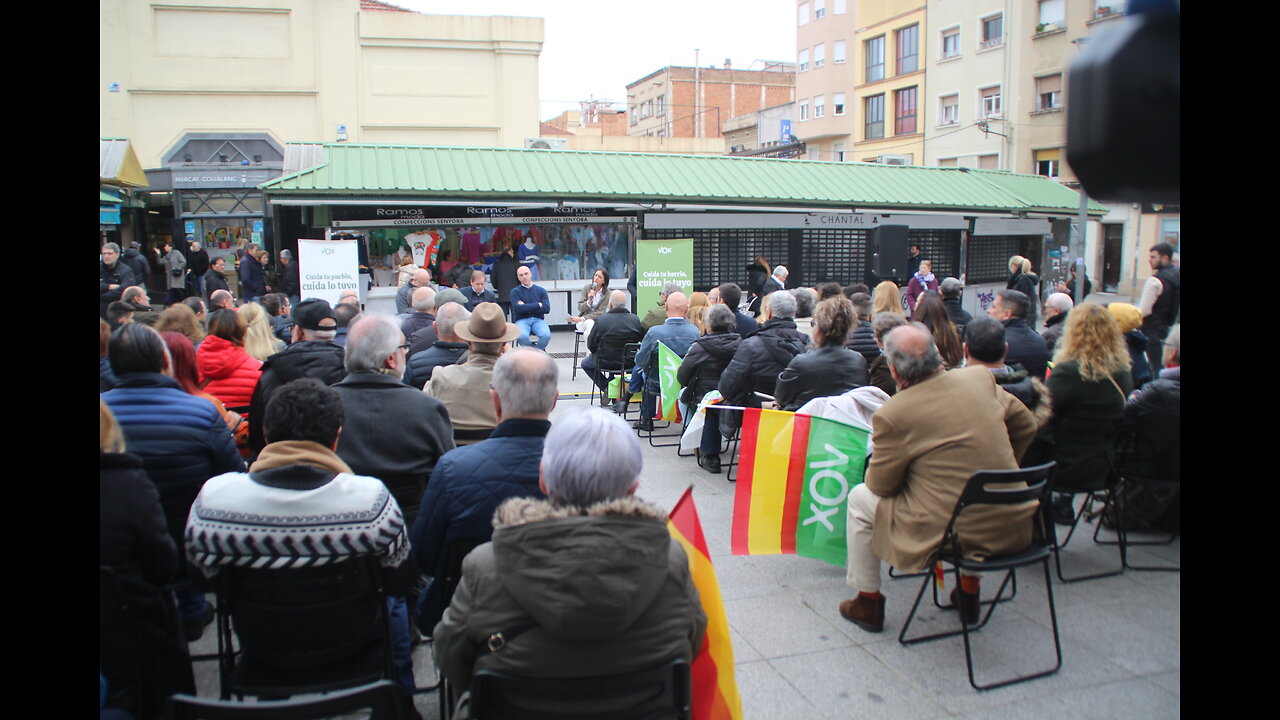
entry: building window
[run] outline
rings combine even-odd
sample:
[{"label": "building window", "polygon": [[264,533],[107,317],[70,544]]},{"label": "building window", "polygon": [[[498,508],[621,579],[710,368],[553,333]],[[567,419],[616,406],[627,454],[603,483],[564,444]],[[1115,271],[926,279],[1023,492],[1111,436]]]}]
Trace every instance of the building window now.
[{"label": "building window", "polygon": [[[1065,0],[1039,0],[1039,22],[1041,26],[1047,26],[1062,27],[1065,23]],[[1043,27],[1044,30],[1053,29],[1049,27]]]},{"label": "building window", "polygon": [[845,93],[841,92],[833,93],[833,114],[836,116],[843,116],[845,113]]},{"label": "building window", "polygon": [[998,154],[991,154],[978,156],[978,169],[986,169],[995,170],[999,169]]},{"label": "building window", "polygon": [[666,111],[665,100],[665,95],[659,95],[656,100],[656,116],[664,116]]},{"label": "building window", "polygon": [[845,143],[833,143],[833,159],[837,162],[844,162],[845,158]]},{"label": "building window", "polygon": [[913,25],[897,31],[896,35],[897,55],[897,67],[896,74],[901,75],[919,70],[918,53],[918,25]]},{"label": "building window", "polygon": [[1127,4],[1127,0],[1095,0],[1095,18],[1105,17],[1115,14],[1123,14],[1126,10]]},{"label": "building window", "polygon": [[980,90],[982,116],[988,118],[1000,117],[1001,113],[1001,90],[999,86],[985,88]]},{"label": "building window", "polygon": [[885,96],[881,94],[865,98],[865,118],[864,139],[875,139],[884,137],[884,106]]},{"label": "building window", "polygon": [[865,42],[866,54],[866,82],[872,82],[885,79],[885,36],[880,36]]},{"label": "building window", "polygon": [[1049,150],[1040,150],[1035,152],[1035,174],[1055,179],[1059,178],[1060,156],[1061,152],[1059,148]]},{"label": "building window", "polygon": [[799,104],[799,120],[804,121],[809,119],[809,100],[802,100]]},{"label": "building window", "polygon": [[1037,110],[1042,111],[1061,109],[1062,105],[1062,76],[1060,73],[1036,78]]},{"label": "building window", "polygon": [[842,64],[846,62],[846,40],[835,40],[833,43],[833,64]]},{"label": "building window", "polygon": [[846,14],[846,0],[834,0],[833,7],[833,14]]},{"label": "building window", "polygon": [[809,2],[799,4],[798,9],[798,25],[801,26],[806,25],[809,21]]},{"label": "building window", "polygon": [[960,28],[953,28],[942,32],[942,46],[941,59],[945,59],[957,57],[961,54],[960,45]]},{"label": "building window", "polygon": [[981,40],[979,49],[984,49],[1001,45],[1003,41],[1003,17],[1001,13],[981,20]]},{"label": "building window", "polygon": [[948,167],[953,168],[958,167],[958,158],[949,158],[941,159],[941,158],[937,160],[937,167]]},{"label": "building window", "polygon": [[641,104],[640,113],[641,119],[651,117],[653,113],[653,100],[646,100]]},{"label": "building window", "polygon": [[815,69],[822,66],[825,61],[825,43],[819,43],[813,47],[813,65]]},{"label": "building window", "polygon": [[638,122],[639,116],[639,104],[633,104],[630,108],[630,124],[635,126]]},{"label": "building window", "polygon": [[940,97],[940,118],[939,125],[954,125],[958,124],[958,94]]},{"label": "building window", "polygon": [[819,95],[814,97],[813,104],[814,108],[813,115],[814,118],[821,118],[825,116],[825,95]]},{"label": "building window", "polygon": [[807,70],[809,66],[809,49],[806,48],[799,51],[798,56],[799,71],[803,72]]},{"label": "building window", "polygon": [[917,132],[917,87],[911,87],[896,91],[895,96],[895,135],[910,134]]},{"label": "building window", "polygon": [[814,0],[813,4],[814,10],[814,18],[817,19],[822,17],[826,14],[825,5],[825,0]]}]

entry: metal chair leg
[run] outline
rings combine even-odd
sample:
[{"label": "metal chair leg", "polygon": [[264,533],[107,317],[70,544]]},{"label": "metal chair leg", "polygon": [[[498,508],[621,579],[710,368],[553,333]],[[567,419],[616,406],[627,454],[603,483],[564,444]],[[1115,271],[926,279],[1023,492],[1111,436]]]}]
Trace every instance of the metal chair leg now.
[{"label": "metal chair leg", "polygon": [[[1064,583],[1070,583],[1114,576],[1123,573],[1127,564],[1126,551],[1123,532],[1121,533],[1119,547],[1121,563],[1119,569],[1068,578],[1064,576],[1062,570],[1061,551],[1066,548],[1076,529],[1079,525],[1088,503],[1086,502],[1076,514],[1066,538],[1061,542],[1057,542],[1057,530],[1054,524],[1053,535],[1054,542],[1052,547],[1054,558],[1055,570],[1060,581]],[[1104,513],[1109,505],[1114,494],[1106,491],[1093,491],[1088,493],[1090,498],[1095,498],[1100,495],[1106,494],[1101,512]]]}]

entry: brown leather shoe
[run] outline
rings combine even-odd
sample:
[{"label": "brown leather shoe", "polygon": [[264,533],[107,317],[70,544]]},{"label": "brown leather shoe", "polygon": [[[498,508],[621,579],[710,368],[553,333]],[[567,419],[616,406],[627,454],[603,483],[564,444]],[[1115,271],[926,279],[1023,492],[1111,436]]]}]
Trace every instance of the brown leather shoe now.
[{"label": "brown leather shoe", "polygon": [[954,588],[949,595],[952,606],[959,609],[965,622],[969,625],[975,625],[979,622],[981,611],[979,592],[971,593],[965,592],[959,588]]},{"label": "brown leather shoe", "polygon": [[883,631],[885,612],[885,600],[883,596],[876,598],[867,597],[860,593],[854,598],[845,600],[840,603],[839,610],[842,617],[869,632],[877,633]]}]

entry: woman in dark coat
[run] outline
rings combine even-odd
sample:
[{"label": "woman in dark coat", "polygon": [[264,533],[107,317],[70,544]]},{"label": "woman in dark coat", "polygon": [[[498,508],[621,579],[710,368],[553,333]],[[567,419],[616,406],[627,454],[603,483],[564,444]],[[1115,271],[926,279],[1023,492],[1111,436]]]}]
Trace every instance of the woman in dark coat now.
[{"label": "woman in dark coat", "polygon": [[764,293],[764,287],[771,274],[771,268],[764,256],[757,256],[752,263],[746,267],[747,275],[747,281],[746,288],[751,299],[747,312],[758,317],[760,313],[760,300]]},{"label": "woman in dark coat", "polygon": [[1129,394],[1133,388],[1129,355],[1118,324],[1105,307],[1095,304],[1084,304],[1074,308],[1070,313],[1054,359],[1055,365],[1046,382],[1052,400],[1053,416],[1050,422],[1057,466],[1055,489],[1066,492],[1066,499],[1055,500],[1054,519],[1069,525],[1073,518],[1070,493],[1104,488],[1114,459],[1114,442]]},{"label": "woman in dark coat", "polygon": [[787,411],[796,411],[812,398],[836,395],[867,384],[868,377],[866,360],[862,355],[845,347],[844,341],[857,315],[850,300],[841,295],[820,302],[814,310],[813,336],[814,348],[795,357],[779,375],[774,394],[780,408]]},{"label": "woman in dark coat", "polygon": [[[741,337],[736,331],[737,323],[735,313],[726,305],[718,304],[710,307],[705,317],[706,334],[694,342],[683,359],[677,374],[677,381],[686,389],[682,395],[687,405],[696,406],[709,391],[717,389],[721,374],[733,358],[741,341]],[[720,471],[720,456],[721,438],[719,426],[720,411],[712,410],[707,412],[698,456],[700,466],[717,475]]]},{"label": "woman in dark coat", "polygon": [[100,566],[100,664],[110,692],[106,705],[128,709],[136,718],[158,717],[164,699],[174,693],[195,693],[191,664],[171,595],[162,588],[174,578],[179,562],[178,550],[168,531],[156,488],[144,471],[141,458],[125,451],[123,434],[108,406],[100,398]]},{"label": "woman in dark coat", "polygon": [[1007,289],[1014,289],[1027,295],[1029,299],[1029,308],[1026,320],[1027,326],[1034,330],[1036,326],[1039,304],[1039,295],[1038,291],[1039,277],[1033,273],[1030,260],[1016,254],[1009,260],[1010,277],[1007,281]]}]

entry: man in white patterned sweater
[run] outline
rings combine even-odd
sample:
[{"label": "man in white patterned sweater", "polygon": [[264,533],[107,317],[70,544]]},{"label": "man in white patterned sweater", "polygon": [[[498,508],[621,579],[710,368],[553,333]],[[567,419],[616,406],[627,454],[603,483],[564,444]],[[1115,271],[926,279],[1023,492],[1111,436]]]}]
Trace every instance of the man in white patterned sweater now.
[{"label": "man in white patterned sweater", "polygon": [[268,442],[247,473],[232,472],[209,478],[192,505],[185,534],[187,560],[208,578],[227,565],[281,569],[327,565],[363,555],[376,555],[387,572],[387,589],[397,677],[408,693],[414,688],[404,591],[416,578],[413,563],[404,563],[410,549],[401,509],[380,479],[357,475],[334,453],[345,414],[339,394],[315,379],[303,378],[284,385],[272,395],[265,412],[264,431]]}]

